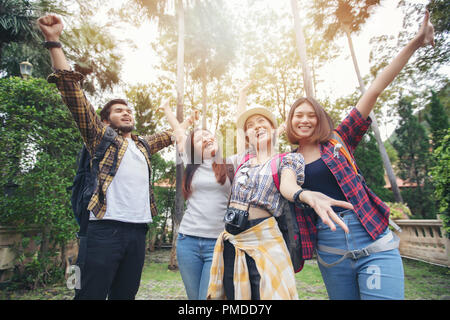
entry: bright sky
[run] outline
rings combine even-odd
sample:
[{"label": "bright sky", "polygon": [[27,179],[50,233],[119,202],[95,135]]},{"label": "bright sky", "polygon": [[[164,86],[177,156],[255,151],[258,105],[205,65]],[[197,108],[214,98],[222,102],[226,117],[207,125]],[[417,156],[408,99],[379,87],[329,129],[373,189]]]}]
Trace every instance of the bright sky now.
[{"label": "bright sky", "polygon": [[[158,31],[154,24],[146,23],[139,28],[132,29],[127,26],[126,32],[122,31],[115,35],[118,39],[133,38],[138,48],[132,48],[122,45],[125,60],[122,69],[121,79],[129,85],[140,83],[148,83],[156,80],[155,66],[159,62],[149,43],[157,36]],[[369,42],[372,37],[383,35],[396,35],[402,26],[402,20],[403,16],[400,10],[396,8],[397,1],[382,1],[382,5],[378,6],[359,34],[353,36],[353,42],[362,76],[368,75],[369,69],[369,59],[370,49]],[[338,58],[324,66],[319,72],[327,75],[325,81],[319,84],[317,90],[319,98],[328,97],[332,100],[352,93],[357,88],[358,84],[348,47],[346,39],[340,39],[343,47]],[[272,1],[266,0],[267,5],[275,10],[290,9],[290,1]],[[382,138],[386,139],[394,129],[394,125],[388,125],[380,128]],[[111,7],[118,7],[122,0],[113,0],[108,3]],[[246,1],[228,0],[234,2],[234,6],[238,7],[246,4]],[[286,15],[286,19],[291,19],[293,24],[292,15]],[[98,18],[106,16],[102,11]]]}]

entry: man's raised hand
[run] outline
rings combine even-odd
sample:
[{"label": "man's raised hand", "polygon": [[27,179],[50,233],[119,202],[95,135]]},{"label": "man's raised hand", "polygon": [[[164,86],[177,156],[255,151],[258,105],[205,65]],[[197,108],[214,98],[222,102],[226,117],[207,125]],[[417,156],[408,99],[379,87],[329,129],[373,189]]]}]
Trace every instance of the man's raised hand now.
[{"label": "man's raised hand", "polygon": [[61,18],[60,18],[55,15],[53,15],[49,14],[38,19],[37,22],[38,25],[45,38],[46,41],[58,41],[63,29],[63,24]]}]

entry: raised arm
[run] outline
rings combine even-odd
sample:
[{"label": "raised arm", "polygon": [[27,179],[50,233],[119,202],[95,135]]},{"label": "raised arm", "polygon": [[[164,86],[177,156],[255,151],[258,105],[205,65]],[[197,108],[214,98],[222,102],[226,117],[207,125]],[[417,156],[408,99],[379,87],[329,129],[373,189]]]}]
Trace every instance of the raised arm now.
[{"label": "raised arm", "polygon": [[170,99],[166,99],[161,105],[159,109],[163,111],[170,125],[174,132],[179,151],[182,152],[184,151],[184,146],[186,138],[186,132],[187,128],[195,122],[198,118],[198,111],[194,110],[193,114],[189,117],[182,123],[180,124],[176,117],[171,110],[169,104]]},{"label": "raised arm", "polygon": [[[335,225],[333,221],[337,224],[347,233],[349,232],[348,228],[342,220],[336,214],[331,207],[333,206],[337,206],[349,209],[353,209],[352,204],[344,201],[339,201],[331,198],[319,192],[305,190],[300,193],[299,198],[300,201],[308,204],[316,213],[321,218],[323,222],[329,226],[331,230],[335,231],[336,229]],[[297,184],[295,172],[292,170],[287,168],[282,170],[280,184],[280,192],[284,198],[285,198],[289,201],[294,202],[294,195],[302,188]]]},{"label": "raised arm", "polygon": [[[58,70],[48,77],[48,82],[55,83],[59,91],[64,102],[70,110],[88,149],[91,153],[95,150],[96,146],[101,140],[102,134],[105,127],[101,122],[94,109],[85,96],[81,88],[80,82],[83,78],[82,74],[72,71],[61,48],[54,47],[49,49],[53,68]],[[63,29],[63,25],[61,19],[54,15],[47,15],[38,19],[37,23],[46,41],[58,42]]]},{"label": "raised arm", "polygon": [[[44,37],[46,42],[58,42],[63,29],[63,25],[62,20],[58,17],[54,15],[47,15],[42,17],[37,20],[38,25]],[[50,48],[49,50],[51,58],[53,68],[61,70],[71,70],[70,66],[67,61],[62,48]]]},{"label": "raised arm", "polygon": [[367,119],[375,104],[378,97],[383,91],[395,78],[406,64],[415,51],[419,48],[430,44],[434,46],[434,29],[429,20],[429,12],[427,10],[422,24],[417,34],[399,53],[385,69],[379,74],[371,85],[358,102],[356,107],[363,117]]},{"label": "raised arm", "polygon": [[240,89],[239,94],[238,107],[237,105],[236,115],[238,115],[245,111],[246,110],[247,100],[248,89],[253,85],[254,81],[255,80],[250,80],[245,86]]}]

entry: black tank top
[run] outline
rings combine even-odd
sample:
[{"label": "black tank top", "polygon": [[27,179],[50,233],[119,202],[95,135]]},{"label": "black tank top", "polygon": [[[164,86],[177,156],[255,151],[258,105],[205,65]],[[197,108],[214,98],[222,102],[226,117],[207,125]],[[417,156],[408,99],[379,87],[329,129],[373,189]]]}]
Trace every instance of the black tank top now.
[{"label": "black tank top", "polygon": [[[336,200],[347,201],[341,189],[332,173],[321,158],[311,163],[305,165],[305,179],[302,188],[308,189],[308,190],[320,192]],[[332,206],[333,210],[336,212],[347,210],[348,209]]]}]

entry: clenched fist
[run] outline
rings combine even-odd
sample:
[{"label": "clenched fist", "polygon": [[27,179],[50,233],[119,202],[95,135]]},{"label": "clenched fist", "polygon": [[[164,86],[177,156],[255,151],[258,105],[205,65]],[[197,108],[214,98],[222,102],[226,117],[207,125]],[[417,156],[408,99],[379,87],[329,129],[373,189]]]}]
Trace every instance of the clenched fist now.
[{"label": "clenched fist", "polygon": [[63,25],[62,20],[58,17],[54,15],[47,15],[42,17],[37,20],[38,25],[45,38],[46,41],[59,41],[59,37],[61,34],[63,29]]}]

